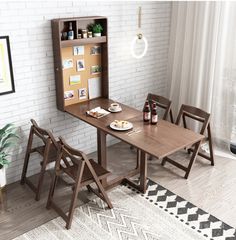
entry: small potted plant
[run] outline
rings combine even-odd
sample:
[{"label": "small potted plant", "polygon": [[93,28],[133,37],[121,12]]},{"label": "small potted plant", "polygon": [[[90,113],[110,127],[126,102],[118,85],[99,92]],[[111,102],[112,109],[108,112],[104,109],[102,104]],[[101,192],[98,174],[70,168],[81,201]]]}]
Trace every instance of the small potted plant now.
[{"label": "small potted plant", "polygon": [[8,156],[9,156],[8,151],[14,146],[15,146],[17,139],[19,138],[17,134],[16,133],[16,129],[14,125],[12,124],[7,124],[1,129],[0,130],[0,186],[1,188],[5,186],[6,184],[6,177],[5,166],[7,166],[9,165]]},{"label": "small potted plant", "polygon": [[93,36],[96,37],[101,37],[101,32],[102,34],[103,29],[102,25],[98,23],[93,23],[95,24],[90,24],[88,27],[89,31],[92,31],[93,32]]}]

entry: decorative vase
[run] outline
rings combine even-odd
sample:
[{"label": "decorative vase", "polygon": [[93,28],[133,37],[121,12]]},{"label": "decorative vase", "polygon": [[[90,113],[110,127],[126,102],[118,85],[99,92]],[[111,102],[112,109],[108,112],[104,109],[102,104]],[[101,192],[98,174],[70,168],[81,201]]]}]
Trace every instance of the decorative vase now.
[{"label": "decorative vase", "polygon": [[93,36],[96,37],[101,37],[101,33],[93,33]]},{"label": "decorative vase", "polygon": [[4,187],[6,184],[6,172],[5,167],[2,167],[0,170],[0,188]]}]

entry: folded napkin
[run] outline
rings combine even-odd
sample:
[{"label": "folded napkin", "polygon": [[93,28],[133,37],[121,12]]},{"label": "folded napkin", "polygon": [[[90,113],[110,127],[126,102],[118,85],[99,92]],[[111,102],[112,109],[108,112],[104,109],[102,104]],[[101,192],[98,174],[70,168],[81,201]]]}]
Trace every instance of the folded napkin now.
[{"label": "folded napkin", "polygon": [[86,112],[87,114],[91,116],[96,118],[100,118],[105,116],[111,113],[107,111],[106,110],[101,108],[102,107],[97,107],[95,108],[90,110]]}]

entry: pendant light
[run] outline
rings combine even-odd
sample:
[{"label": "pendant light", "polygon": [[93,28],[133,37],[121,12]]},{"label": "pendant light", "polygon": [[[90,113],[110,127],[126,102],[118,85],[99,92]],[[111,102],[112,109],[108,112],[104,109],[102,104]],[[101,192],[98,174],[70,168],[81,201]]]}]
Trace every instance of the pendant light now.
[{"label": "pendant light", "polygon": [[[146,53],[148,48],[148,44],[147,40],[143,34],[141,32],[141,10],[142,10],[140,6],[139,8],[138,19],[138,23],[139,33],[137,33],[137,34],[133,39],[131,43],[131,53],[134,58],[139,59],[143,57]],[[143,40],[144,44],[144,48],[143,51],[139,54],[135,53],[135,47],[137,44],[142,42]]]}]

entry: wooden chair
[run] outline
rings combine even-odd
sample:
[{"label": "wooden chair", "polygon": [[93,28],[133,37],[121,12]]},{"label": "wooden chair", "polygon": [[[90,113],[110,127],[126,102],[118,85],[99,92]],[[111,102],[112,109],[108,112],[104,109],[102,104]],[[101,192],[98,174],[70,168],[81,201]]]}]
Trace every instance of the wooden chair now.
[{"label": "wooden chair", "polygon": [[[26,183],[35,193],[36,194],[35,199],[36,201],[40,200],[40,196],[41,190],[43,184],[44,176],[46,169],[47,164],[52,162],[56,160],[58,148],[58,145],[55,139],[50,131],[44,129],[39,127],[35,120],[31,119],[32,126],[31,127],[28,142],[25,158],[24,163],[21,180],[22,185]],[[38,181],[36,186],[26,177],[28,165],[29,160],[32,153],[37,153],[42,156],[42,161],[40,162],[41,166],[41,168]],[[33,148],[32,145],[34,137],[37,137],[42,140],[43,145]]]},{"label": "wooden chair", "polygon": [[159,107],[165,110],[164,114],[162,118],[164,120],[168,120],[168,115],[170,118],[171,123],[174,123],[173,115],[171,107],[171,101],[168,99],[162,96],[154,94],[149,93],[146,99],[148,100],[151,107],[152,107],[152,102],[154,101],[156,103],[157,107]]},{"label": "wooden chair", "polygon": [[[183,104],[180,109],[179,113],[176,120],[176,125],[180,125],[182,119],[184,128],[188,128],[187,125],[186,117],[193,120],[200,122],[202,124],[199,133],[203,135],[204,135],[206,131],[207,133],[205,140],[209,142],[209,157],[208,155],[198,151],[197,152],[198,155],[210,161],[212,166],[214,166],[214,156],[213,151],[211,134],[210,121],[210,114],[198,108],[191,106],[185,105]],[[162,161],[162,165],[164,166],[165,162],[168,162],[185,171],[186,173],[184,178],[188,178],[193,162],[191,159],[190,162],[187,168],[186,168],[182,165],[168,158],[164,158]],[[187,150],[189,154],[195,150],[191,147],[187,149]]]},{"label": "wooden chair", "polygon": [[[82,152],[72,148],[66,144],[64,140],[60,137],[59,155],[56,161],[55,170],[55,174],[51,186],[48,199],[47,206],[47,210],[51,207],[65,220],[67,229],[70,229],[72,221],[73,215],[76,205],[77,198],[79,190],[84,186],[87,186],[88,189],[93,192],[99,197],[106,202],[109,208],[113,207],[100,181],[108,176],[111,173],[105,169],[91,159],[89,160],[86,155]],[[53,198],[56,185],[58,177],[63,173],[69,176],[74,182],[73,192],[68,215],[65,214],[59,206],[55,203]],[[94,183],[97,185],[98,190],[93,189],[89,184]]]}]

